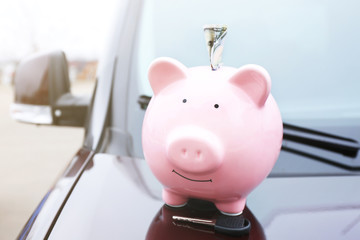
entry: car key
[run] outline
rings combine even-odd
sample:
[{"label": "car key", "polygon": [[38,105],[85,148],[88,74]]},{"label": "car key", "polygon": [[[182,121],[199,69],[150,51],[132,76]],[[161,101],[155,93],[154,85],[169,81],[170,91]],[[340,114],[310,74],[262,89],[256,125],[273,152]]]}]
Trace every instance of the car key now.
[{"label": "car key", "polygon": [[248,234],[250,230],[251,226],[250,221],[245,218],[242,216],[228,216],[222,215],[215,219],[202,219],[185,217],[177,216],[172,216],[173,220],[187,222],[197,224],[212,226],[216,232],[220,232],[226,234],[234,236],[239,236]]}]

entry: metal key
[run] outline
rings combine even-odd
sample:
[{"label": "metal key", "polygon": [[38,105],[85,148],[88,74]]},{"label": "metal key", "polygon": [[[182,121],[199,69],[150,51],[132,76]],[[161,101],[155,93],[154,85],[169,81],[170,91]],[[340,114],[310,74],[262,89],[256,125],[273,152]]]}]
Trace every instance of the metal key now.
[{"label": "metal key", "polygon": [[234,236],[239,236],[244,235],[249,233],[251,226],[250,222],[247,219],[240,215],[241,216],[228,216],[222,215],[215,219],[202,219],[185,217],[177,216],[172,216],[173,220],[178,221],[187,222],[196,224],[207,225],[213,227],[215,231]]}]

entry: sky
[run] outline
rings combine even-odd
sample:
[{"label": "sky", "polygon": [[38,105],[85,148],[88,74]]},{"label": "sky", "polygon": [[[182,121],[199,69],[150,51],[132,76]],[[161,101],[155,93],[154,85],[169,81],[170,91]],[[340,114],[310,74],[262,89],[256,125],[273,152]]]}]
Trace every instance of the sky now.
[{"label": "sky", "polygon": [[69,60],[92,60],[97,59],[105,44],[109,29],[112,24],[116,10],[117,0],[11,0],[0,0],[0,62],[12,61],[16,61],[36,51],[44,51],[61,49],[65,52]]}]

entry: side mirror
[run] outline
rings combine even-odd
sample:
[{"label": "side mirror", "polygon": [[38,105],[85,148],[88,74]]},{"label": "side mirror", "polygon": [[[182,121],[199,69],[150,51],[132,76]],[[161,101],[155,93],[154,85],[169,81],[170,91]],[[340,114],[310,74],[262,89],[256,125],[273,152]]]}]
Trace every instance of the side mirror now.
[{"label": "side mirror", "polygon": [[15,88],[15,102],[11,106],[11,114],[14,119],[24,122],[37,124],[71,126],[84,126],[90,101],[90,97],[78,97],[71,94],[67,60],[65,54],[61,51],[53,51],[55,52],[42,53],[33,55],[21,61],[16,71],[14,80]]}]

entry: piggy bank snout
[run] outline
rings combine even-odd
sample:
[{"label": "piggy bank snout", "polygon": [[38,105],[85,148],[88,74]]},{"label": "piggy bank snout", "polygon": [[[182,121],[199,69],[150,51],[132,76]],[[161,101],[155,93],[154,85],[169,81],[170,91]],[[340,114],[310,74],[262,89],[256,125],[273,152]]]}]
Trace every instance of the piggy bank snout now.
[{"label": "piggy bank snout", "polygon": [[215,134],[207,130],[195,127],[189,127],[187,128],[182,128],[174,130],[168,137],[167,146],[167,151],[168,159],[176,168],[189,173],[207,173],[215,171],[219,167],[223,160],[223,155],[224,151],[221,142]]}]

